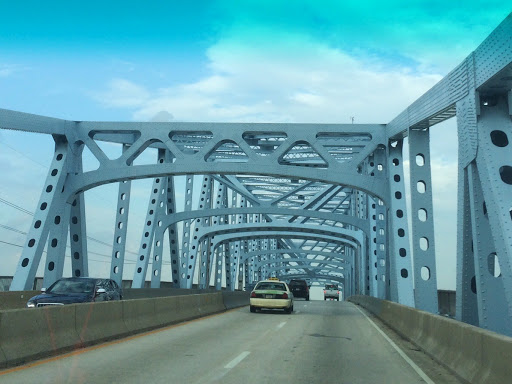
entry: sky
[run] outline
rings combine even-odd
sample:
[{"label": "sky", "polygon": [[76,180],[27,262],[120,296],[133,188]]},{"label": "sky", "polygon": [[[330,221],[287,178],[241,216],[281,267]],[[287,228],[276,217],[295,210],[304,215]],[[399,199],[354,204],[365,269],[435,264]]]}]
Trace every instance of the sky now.
[{"label": "sky", "polygon": [[[280,0],[235,1],[220,0],[185,2],[169,1],[28,1],[18,2],[0,0],[0,108],[72,120],[127,121],[185,121],[350,123],[353,116],[355,123],[387,123],[446,75],[476,48],[512,10],[504,1],[466,1],[462,3],[445,1],[369,1]],[[0,130],[0,276],[11,276],[14,272],[24,240],[48,170],[53,150],[52,139],[42,135]],[[456,122],[452,119],[431,128],[431,143],[438,284],[440,289],[455,289],[457,161]],[[106,243],[111,243],[113,235],[104,223],[113,223],[116,218],[105,210],[115,204],[116,187],[104,186],[86,194],[88,235]],[[134,183],[132,239],[127,248],[137,252],[141,229],[135,222],[143,222],[150,182],[138,181]],[[108,275],[109,248],[97,242],[91,242],[91,272]],[[127,267],[124,278],[132,278]]]}]

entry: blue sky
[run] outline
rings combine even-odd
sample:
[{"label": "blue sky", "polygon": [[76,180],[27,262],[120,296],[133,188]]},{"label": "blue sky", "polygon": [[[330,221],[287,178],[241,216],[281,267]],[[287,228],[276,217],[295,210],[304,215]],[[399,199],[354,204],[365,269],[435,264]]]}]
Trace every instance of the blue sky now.
[{"label": "blue sky", "polygon": [[[356,123],[387,123],[464,59],[512,10],[502,1],[467,1],[463,3],[442,1],[409,1],[405,7],[401,1],[268,1],[197,1],[193,2],[159,1],[16,2],[0,0],[0,108],[8,109],[74,120],[142,121],[163,120],[188,121],[305,122],[348,123],[353,115]],[[435,206],[439,280],[441,288],[454,288],[456,167],[456,142],[455,121],[449,121],[432,130]],[[47,137],[0,130],[1,198],[31,211],[36,205],[52,153],[52,143]],[[22,231],[29,229],[31,217],[0,202],[0,224]],[[0,276],[13,274],[19,251],[16,247],[0,243],[1,265]],[[0,240],[21,244],[24,239],[21,234],[0,227]],[[101,199],[91,199],[91,212],[102,210]],[[111,234],[98,231],[95,237],[111,243]],[[145,183],[140,183],[140,205],[145,206]],[[99,224],[90,218],[91,234]],[[4,263],[5,257],[16,261]],[[139,248],[136,240],[131,248]],[[110,253],[106,248],[98,253]]]}]

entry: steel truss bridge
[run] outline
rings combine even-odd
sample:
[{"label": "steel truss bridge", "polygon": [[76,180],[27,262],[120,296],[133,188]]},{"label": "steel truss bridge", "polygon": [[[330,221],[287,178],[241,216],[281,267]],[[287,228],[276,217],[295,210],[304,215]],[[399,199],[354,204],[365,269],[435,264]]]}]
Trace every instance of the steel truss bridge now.
[{"label": "steel truss bridge", "polygon": [[[311,124],[155,122],[115,122],[69,121],[0,109],[0,128],[53,135],[55,152],[10,290],[30,290],[39,264],[44,260],[44,287],[63,276],[68,235],[71,243],[71,276],[88,276],[88,260],[84,192],[109,183],[119,184],[110,276],[121,283],[123,272],[132,180],[153,179],[133,280],[133,288],[143,287],[149,277],[153,288],[160,287],[164,260],[170,261],[174,286],[237,289],[267,276],[308,279],[312,282],[335,281],[342,285],[346,296],[361,294],[387,299],[434,313],[438,311],[429,137],[431,126],[456,116],[458,129],[457,319],[512,336],[512,95],[512,14],[507,17],[490,36],[446,77],[387,124]],[[410,161],[411,211],[406,206],[403,161]],[[84,171],[83,155],[88,150],[98,162],[97,169]],[[157,154],[153,162],[140,164],[137,160],[146,150]],[[120,156],[109,156],[105,143],[119,148]],[[403,157],[404,138],[408,137],[409,159]],[[497,262],[501,273],[495,274]]]}]

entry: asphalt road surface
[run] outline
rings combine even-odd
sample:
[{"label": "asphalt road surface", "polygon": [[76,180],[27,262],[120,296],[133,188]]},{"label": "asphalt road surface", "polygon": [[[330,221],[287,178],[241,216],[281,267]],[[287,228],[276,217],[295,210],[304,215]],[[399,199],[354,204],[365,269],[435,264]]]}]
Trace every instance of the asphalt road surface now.
[{"label": "asphalt road surface", "polygon": [[117,341],[99,345],[72,353],[0,372],[0,383],[178,383],[182,384],[197,383],[323,383],[394,383],[412,384],[417,383],[460,383],[456,378],[414,346],[403,340],[374,318],[370,318],[356,306],[348,302],[326,301],[295,301],[295,313],[287,314],[277,311],[250,312],[246,307],[180,324]]}]

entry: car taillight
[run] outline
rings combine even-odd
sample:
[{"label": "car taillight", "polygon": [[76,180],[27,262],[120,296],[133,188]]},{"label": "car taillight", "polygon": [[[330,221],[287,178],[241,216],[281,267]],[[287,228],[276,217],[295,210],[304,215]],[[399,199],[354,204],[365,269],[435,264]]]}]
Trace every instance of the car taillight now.
[{"label": "car taillight", "polygon": [[256,293],[255,292],[251,292],[251,296],[249,297],[253,298],[256,298]]},{"label": "car taillight", "polygon": [[287,293],[284,293],[282,296],[283,299],[287,299],[288,297]]},{"label": "car taillight", "polygon": [[326,292],[326,290],[324,290],[324,295]]},{"label": "car taillight", "polygon": [[338,296],[340,293],[340,291],[337,291]]}]

